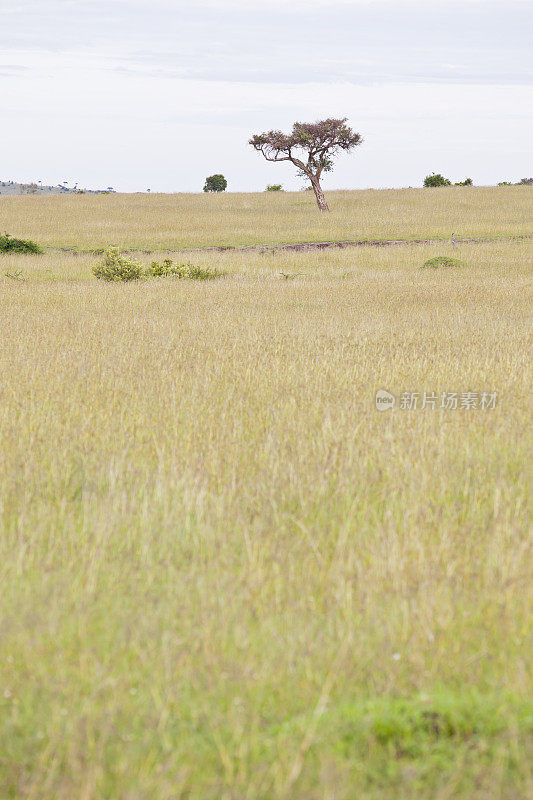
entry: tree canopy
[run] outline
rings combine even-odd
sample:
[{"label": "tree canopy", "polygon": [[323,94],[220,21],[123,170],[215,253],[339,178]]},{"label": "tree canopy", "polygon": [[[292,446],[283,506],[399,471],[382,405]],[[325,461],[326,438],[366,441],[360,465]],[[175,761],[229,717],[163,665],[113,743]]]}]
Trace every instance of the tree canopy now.
[{"label": "tree canopy", "polygon": [[215,174],[206,178],[203,190],[205,192],[223,192],[227,187],[227,181],[223,174]]}]

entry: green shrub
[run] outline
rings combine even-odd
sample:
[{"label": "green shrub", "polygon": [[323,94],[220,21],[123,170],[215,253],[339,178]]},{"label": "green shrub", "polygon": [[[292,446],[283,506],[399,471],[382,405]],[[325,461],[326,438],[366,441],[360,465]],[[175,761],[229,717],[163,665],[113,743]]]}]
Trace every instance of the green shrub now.
[{"label": "green shrub", "polygon": [[459,259],[448,256],[438,256],[428,260],[424,263],[423,268],[458,267],[462,267],[467,266],[465,262]]},{"label": "green shrub", "polygon": [[268,192],[283,191],[282,186],[282,184],[271,184],[267,185],[266,190]]},{"label": "green shrub", "polygon": [[42,253],[43,251],[37,244],[31,241],[13,238],[7,233],[6,233],[0,237],[0,252],[34,253]]},{"label": "green shrub", "polygon": [[144,273],[148,277],[172,277],[202,280],[215,279],[223,274],[217,270],[207,267],[194,266],[189,263],[175,263],[170,259],[165,259],[162,264],[155,261],[154,260]]},{"label": "green shrub", "polygon": [[171,259],[165,259],[161,264],[153,260],[149,267],[145,269],[144,274],[147,277],[162,277],[173,276],[179,278],[186,277],[187,269],[187,265],[183,264],[174,264]]},{"label": "green shrub", "polygon": [[457,182],[453,185],[458,186],[472,186],[473,184],[473,182],[471,178],[467,178],[462,182]]},{"label": "green shrub", "polygon": [[142,278],[165,277],[174,277],[180,279],[207,280],[220,277],[223,273],[214,268],[195,266],[189,263],[174,263],[171,258],[164,259],[162,263],[153,260],[145,270],[139,262],[128,259],[121,255],[118,248],[109,248],[106,252],[102,261],[92,268],[93,274],[98,278],[110,281],[128,281]]},{"label": "green shrub", "polygon": [[165,275],[164,266],[155,261],[153,261],[150,266],[145,269],[143,274],[147,277],[161,277]]},{"label": "green shrub", "polygon": [[451,182],[440,174],[433,173],[424,179],[424,187],[450,186]]},{"label": "green shrub", "polygon": [[104,255],[103,261],[94,266],[92,271],[96,278],[102,279],[108,281],[127,281],[139,279],[142,275],[143,269],[141,264],[122,256],[118,248],[109,248]]}]

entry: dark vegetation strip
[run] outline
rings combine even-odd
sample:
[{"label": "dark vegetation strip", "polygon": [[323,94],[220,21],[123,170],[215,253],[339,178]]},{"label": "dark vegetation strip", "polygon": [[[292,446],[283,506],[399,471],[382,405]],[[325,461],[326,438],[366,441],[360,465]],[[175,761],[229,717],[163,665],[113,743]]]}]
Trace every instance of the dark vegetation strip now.
[{"label": "dark vegetation strip", "polygon": [[[155,252],[175,252],[186,253],[217,252],[257,252],[261,253],[281,251],[292,251],[299,252],[312,250],[339,249],[354,247],[385,247],[448,242],[449,238],[439,237],[438,238],[385,240],[347,240],[255,245],[221,245],[197,247],[147,249],[138,248],[120,249],[124,253],[136,253],[149,254]],[[488,237],[475,237],[455,238],[456,243],[476,243],[525,240],[533,238],[533,234],[516,235]],[[74,247],[51,247],[46,250],[70,253],[75,255],[89,253],[99,255],[106,252],[106,248],[81,250]]]}]

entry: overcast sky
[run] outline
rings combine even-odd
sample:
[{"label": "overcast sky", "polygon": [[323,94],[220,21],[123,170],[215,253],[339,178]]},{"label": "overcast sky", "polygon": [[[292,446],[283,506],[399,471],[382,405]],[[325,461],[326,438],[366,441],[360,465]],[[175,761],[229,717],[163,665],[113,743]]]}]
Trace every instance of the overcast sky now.
[{"label": "overcast sky", "polygon": [[441,172],[454,181],[471,177],[477,185],[532,176],[533,107],[531,41],[533,13],[532,0],[323,0],[186,0],[0,0],[1,180],[38,181],[55,184],[64,180],[93,188],[111,186],[124,191],[201,191],[205,176],[220,171],[228,178],[228,191],[258,191],[271,182],[280,182],[289,190],[303,186],[290,164],[268,164],[246,144],[250,135],[272,128],[290,129],[293,122],[345,116],[365,141],[352,155],[342,157],[324,183],[327,189],[420,185],[426,173]]}]

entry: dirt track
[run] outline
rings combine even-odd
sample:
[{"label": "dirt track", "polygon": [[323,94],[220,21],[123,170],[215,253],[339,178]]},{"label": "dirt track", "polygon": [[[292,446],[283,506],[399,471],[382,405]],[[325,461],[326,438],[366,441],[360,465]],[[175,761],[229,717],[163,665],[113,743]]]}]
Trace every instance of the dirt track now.
[{"label": "dirt track", "polygon": [[[186,248],[171,248],[159,250],[133,249],[124,249],[120,252],[150,254],[156,252],[179,252],[183,253],[202,252],[256,252],[263,253],[279,251],[293,251],[298,252],[336,248],[363,247],[379,247],[404,246],[416,244],[451,243],[451,239],[437,238],[429,238],[425,239],[395,240],[352,240],[328,241],[255,245],[226,245]],[[456,238],[456,244],[466,243],[504,241],[513,241],[533,238],[533,235],[527,234],[526,235],[491,237],[476,237]],[[49,247],[48,250],[78,254],[89,252],[96,254],[103,254],[105,249],[97,249],[89,251],[66,247]]]},{"label": "dirt track", "polygon": [[[194,251],[206,250],[211,251],[239,251],[243,252],[250,251],[258,252],[282,250],[299,252],[309,250],[356,247],[382,247],[447,242],[452,240],[440,238],[430,238],[428,239],[396,240],[352,240],[297,243],[290,243],[275,245],[235,246],[218,246],[202,248],[194,248]],[[457,238],[455,243],[484,242],[497,241],[501,239],[506,240],[517,240],[531,237],[525,236]]]}]

